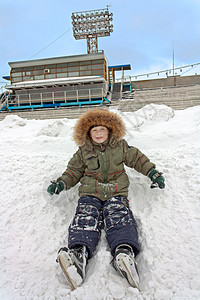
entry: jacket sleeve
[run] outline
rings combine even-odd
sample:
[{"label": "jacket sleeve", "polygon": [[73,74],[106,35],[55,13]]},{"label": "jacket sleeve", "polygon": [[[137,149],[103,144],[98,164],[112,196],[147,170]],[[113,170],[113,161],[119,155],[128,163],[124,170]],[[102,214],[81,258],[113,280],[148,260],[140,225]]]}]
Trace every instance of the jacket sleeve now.
[{"label": "jacket sleeve", "polygon": [[156,167],[156,165],[154,163],[150,162],[149,158],[141,152],[138,148],[131,146],[129,146],[125,140],[123,140],[124,154],[124,163],[129,167],[133,168],[137,171],[143,174],[143,175],[147,175],[148,173],[151,169]]},{"label": "jacket sleeve", "polygon": [[74,186],[79,182],[83,175],[85,170],[85,166],[82,159],[82,154],[80,148],[79,149],[73,156],[68,163],[67,168],[63,174],[56,180],[61,180],[65,183],[66,187],[67,190]]}]

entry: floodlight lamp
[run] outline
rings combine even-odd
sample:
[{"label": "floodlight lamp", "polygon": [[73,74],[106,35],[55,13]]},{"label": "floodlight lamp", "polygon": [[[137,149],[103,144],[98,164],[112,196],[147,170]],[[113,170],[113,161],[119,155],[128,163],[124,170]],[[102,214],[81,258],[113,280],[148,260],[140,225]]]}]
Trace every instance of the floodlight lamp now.
[{"label": "floodlight lamp", "polygon": [[87,39],[87,43],[88,51],[91,51],[90,53],[98,52],[97,39],[97,37],[109,36],[112,31],[113,33],[112,27],[113,29],[113,25],[111,26],[112,17],[113,13],[109,13],[108,8],[106,9],[94,10],[90,11],[86,11],[74,13],[72,15],[73,34],[76,40],[77,39]]}]

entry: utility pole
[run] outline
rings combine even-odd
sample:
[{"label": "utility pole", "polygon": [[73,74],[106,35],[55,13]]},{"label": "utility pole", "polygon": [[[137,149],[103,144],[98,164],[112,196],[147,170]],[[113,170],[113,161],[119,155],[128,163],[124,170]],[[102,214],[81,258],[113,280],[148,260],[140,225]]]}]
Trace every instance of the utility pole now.
[{"label": "utility pole", "polygon": [[173,43],[173,76],[175,76],[175,70],[174,57],[174,41]]}]

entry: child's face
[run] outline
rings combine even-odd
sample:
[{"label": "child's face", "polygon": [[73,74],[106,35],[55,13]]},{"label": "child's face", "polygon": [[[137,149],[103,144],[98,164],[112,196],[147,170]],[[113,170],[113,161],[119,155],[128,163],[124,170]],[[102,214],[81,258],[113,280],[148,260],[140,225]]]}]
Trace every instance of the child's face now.
[{"label": "child's face", "polygon": [[90,131],[90,136],[95,143],[101,144],[107,140],[108,139],[109,131],[106,127],[102,126],[97,126],[93,128]]}]

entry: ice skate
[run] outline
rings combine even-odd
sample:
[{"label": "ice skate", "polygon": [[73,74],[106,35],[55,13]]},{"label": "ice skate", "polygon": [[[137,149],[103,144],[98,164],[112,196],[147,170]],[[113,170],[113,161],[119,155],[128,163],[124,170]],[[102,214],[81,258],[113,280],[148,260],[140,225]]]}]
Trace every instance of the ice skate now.
[{"label": "ice skate", "polygon": [[84,281],[85,277],[85,271],[88,258],[88,254],[87,250],[85,246],[78,246],[72,249],[69,249],[66,247],[60,249],[58,253],[57,261],[60,265],[62,269],[64,275],[73,290],[75,289]]},{"label": "ice skate", "polygon": [[134,258],[134,254],[131,246],[127,245],[123,244],[125,245],[121,245],[116,248],[114,257],[113,262],[114,268],[119,272],[122,277],[126,278],[130,285],[139,290],[140,290],[139,285],[139,277],[137,269],[137,266]]}]

